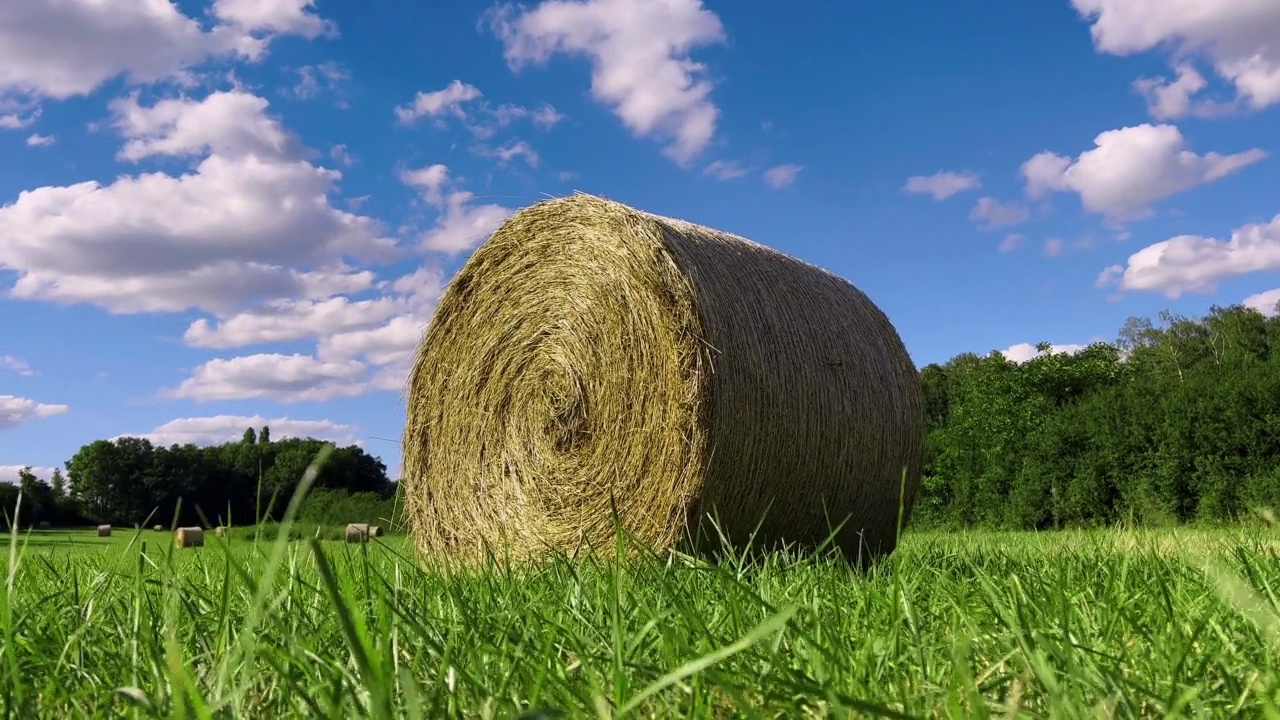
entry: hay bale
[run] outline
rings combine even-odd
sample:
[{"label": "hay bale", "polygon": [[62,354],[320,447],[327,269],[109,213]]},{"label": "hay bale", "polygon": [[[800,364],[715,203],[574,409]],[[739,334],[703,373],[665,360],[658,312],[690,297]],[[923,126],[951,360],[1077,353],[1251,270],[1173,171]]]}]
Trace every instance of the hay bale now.
[{"label": "hay bale", "polygon": [[153,531],[158,532],[162,532],[166,529],[164,525],[160,524],[155,524],[157,525],[153,525]]},{"label": "hay bale", "polygon": [[110,537],[112,533],[112,526],[108,524],[102,524],[97,527],[97,531],[98,537]]},{"label": "hay bale", "polygon": [[227,531],[226,527],[220,526],[215,529],[215,535],[218,537],[225,537]]},{"label": "hay bale", "polygon": [[369,525],[369,535],[373,537],[382,537],[384,533],[384,529],[378,525]]},{"label": "hay bale", "polygon": [[584,540],[596,547],[612,544],[611,496],[626,527],[652,548],[671,547],[687,536],[706,537],[708,515],[714,512],[727,539],[740,547],[760,524],[754,544],[814,546],[845,522],[835,541],[848,555],[866,561],[893,550],[905,472],[904,518],[909,517],[922,466],[924,408],[917,371],[890,320],[865,294],[840,277],[743,238],[581,193],[532,205],[511,216],[470,258],[448,284],[416,355],[409,381],[402,470],[408,523],[424,553],[466,561],[482,559],[486,545],[499,555],[528,556],[550,547],[572,552]]},{"label": "hay bale", "polygon": [[345,537],[347,543],[358,543],[367,542],[370,532],[370,526],[365,523],[350,523],[346,526]]},{"label": "hay bale", "polygon": [[179,527],[175,532],[175,542],[178,548],[196,547],[204,546],[204,530],[200,527]]},{"label": "hay bale", "polygon": [[51,524],[47,521],[41,521],[36,524],[36,530],[48,530],[52,528]]}]

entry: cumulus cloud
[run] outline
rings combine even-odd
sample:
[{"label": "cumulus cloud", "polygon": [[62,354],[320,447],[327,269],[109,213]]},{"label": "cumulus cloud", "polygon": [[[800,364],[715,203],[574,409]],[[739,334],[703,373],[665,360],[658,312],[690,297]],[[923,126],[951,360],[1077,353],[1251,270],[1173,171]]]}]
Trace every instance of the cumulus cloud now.
[{"label": "cumulus cloud", "polygon": [[114,123],[126,140],[120,156],[133,161],[157,155],[187,157],[208,153],[191,172],[176,176],[155,172],[120,177],[110,184],[88,181],[68,186],[48,186],[22,192],[15,202],[0,208],[0,267],[19,273],[10,296],[68,303],[94,303],[115,312],[176,311],[197,308],[218,314],[232,313],[248,303],[279,297],[322,297],[369,288],[375,276],[370,272],[353,270],[346,261],[389,261],[399,256],[395,243],[373,219],[336,209],[328,200],[342,174],[314,165],[302,157],[304,148],[266,113],[266,101],[242,91],[213,93],[200,102],[180,97],[141,107],[133,96],[112,104]]},{"label": "cumulus cloud", "polygon": [[1193,59],[1203,59],[1225,80],[1234,86],[1238,98],[1254,108],[1263,108],[1280,102],[1280,20],[1280,4],[1269,0],[1197,0],[1193,2],[1169,2],[1165,0],[1071,0],[1077,12],[1092,23],[1091,34],[1095,47],[1101,52],[1122,56],[1157,49],[1169,48],[1179,70],[1179,78],[1165,85],[1163,98],[1157,95],[1153,113],[1158,117],[1175,117],[1193,112],[1196,107],[1189,99],[1207,86],[1202,77],[1185,70]]},{"label": "cumulus cloud", "polygon": [[305,420],[282,417],[267,419],[260,415],[246,416],[224,414],[215,416],[178,418],[162,424],[147,432],[128,435],[146,439],[159,446],[194,444],[200,446],[216,445],[239,440],[248,427],[259,431],[264,425],[270,428],[271,438],[275,440],[287,438],[313,438],[332,441],[339,445],[361,444],[353,426],[326,420]]},{"label": "cumulus cloud", "polygon": [[474,204],[475,195],[467,191],[453,189],[446,193],[454,181],[446,165],[435,164],[419,169],[401,171],[400,178],[403,183],[419,191],[429,204],[437,207],[440,212],[434,225],[423,234],[419,242],[420,249],[454,255],[475,247],[486,239],[515,210],[496,204]]},{"label": "cumulus cloud", "polygon": [[715,160],[707,165],[703,170],[703,174],[719,180],[725,181],[740,178],[747,174],[748,170],[741,162],[732,160]]},{"label": "cumulus cloud", "polygon": [[1173,300],[1185,293],[1209,293],[1214,291],[1221,280],[1250,273],[1280,270],[1280,214],[1267,223],[1249,224],[1235,230],[1227,241],[1192,235],[1181,235],[1148,246],[1131,255],[1125,265],[1114,265],[1105,269],[1098,278],[1098,286],[1115,285],[1124,290],[1161,292]]},{"label": "cumulus cloud", "polygon": [[444,89],[428,92],[418,92],[411,104],[395,107],[396,118],[403,124],[409,124],[424,117],[433,118],[448,114],[464,120],[465,116],[463,105],[482,96],[480,89],[454,78]]},{"label": "cumulus cloud", "polygon": [[[0,465],[0,482],[9,482],[17,485],[19,481],[19,473],[28,466],[24,465]],[[48,481],[52,475],[56,468],[48,466],[30,466],[30,471],[38,478]]]},{"label": "cumulus cloud", "polygon": [[908,179],[903,188],[907,193],[931,195],[935,200],[941,201],[961,192],[981,188],[981,181],[978,175],[967,171],[959,173],[948,171],[941,171],[929,176],[913,176]]},{"label": "cumulus cloud", "polygon": [[1026,236],[1018,233],[1009,233],[1004,238],[998,248],[1000,252],[1010,252],[1017,248],[1026,240]]},{"label": "cumulus cloud", "polygon": [[33,400],[12,395],[0,395],[0,430],[12,428],[29,421],[64,414],[69,411],[69,406],[64,404],[52,404],[40,403]]},{"label": "cumulus cloud", "polygon": [[63,99],[88,94],[116,77],[125,76],[133,83],[147,83],[176,76],[214,57],[231,57],[254,60],[262,58],[271,39],[280,34],[298,34],[313,38],[331,26],[307,10],[314,0],[214,0],[211,13],[217,21],[208,31],[194,18],[184,15],[176,4],[163,0],[59,0],[55,2],[0,2],[0,93],[9,92],[41,98]]},{"label": "cumulus cloud", "polygon": [[163,390],[162,396],[207,401],[263,398],[282,403],[326,400],[357,395],[365,391],[363,379],[366,369],[364,364],[354,360],[326,362],[307,355],[295,354],[262,353],[225,359],[213,359],[196,368],[190,377],[175,388]]},{"label": "cumulus cloud", "polygon": [[993,197],[980,197],[970,214],[970,219],[979,223],[983,229],[993,229],[1020,224],[1030,218],[1030,212],[1024,205],[1015,202],[1007,203],[1002,203]]},{"label": "cumulus cloud", "polygon": [[513,158],[522,157],[527,165],[532,168],[536,168],[541,160],[538,153],[524,141],[517,141],[506,146],[493,149],[482,147],[477,148],[477,154],[483,157],[491,157],[496,158],[504,165],[510,162]]},{"label": "cumulus cloud", "polygon": [[[1047,354],[1035,345],[1028,343],[1019,343],[1001,351],[1005,358],[1016,363],[1022,363]],[[1050,344],[1048,354],[1076,354],[1087,346],[1078,344]]]},{"label": "cumulus cloud", "polygon": [[705,77],[706,67],[690,58],[692,49],[727,41],[719,16],[705,8],[700,0],[545,0],[530,10],[504,4],[489,15],[491,27],[505,45],[505,59],[515,72],[527,65],[545,64],[555,54],[587,57],[592,67],[591,91],[596,100],[608,106],[632,133],[640,137],[657,137],[666,142],[664,153],[679,164],[691,163],[714,137],[720,109],[710,100],[712,82]]},{"label": "cumulus cloud", "polygon": [[793,184],[802,169],[802,166],[791,164],[781,164],[768,169],[763,173],[763,177],[766,184],[775,189],[779,189]]},{"label": "cumulus cloud", "polygon": [[0,355],[0,368],[9,370],[21,376],[28,377],[32,377],[38,374],[24,361],[12,355]]},{"label": "cumulus cloud", "polygon": [[1243,305],[1253,309],[1269,317],[1280,314],[1280,288],[1276,288],[1249,296],[1242,301]]},{"label": "cumulus cloud", "polygon": [[1140,219],[1152,214],[1151,206],[1157,201],[1200,185],[1219,180],[1263,159],[1268,154],[1259,148],[1228,155],[1211,152],[1200,156],[1188,149],[1184,138],[1176,126],[1143,124],[1104,132],[1096,136],[1094,149],[1084,152],[1075,159],[1046,151],[1033,156],[1021,168],[1028,195],[1035,199],[1052,192],[1073,192],[1079,195],[1085,210],[1106,216],[1112,222]]},{"label": "cumulus cloud", "polygon": [[350,79],[350,73],[337,62],[326,62],[314,65],[306,65],[293,69],[298,81],[286,92],[289,96],[299,99],[311,99],[327,93],[335,92],[338,87]]},{"label": "cumulus cloud", "polygon": [[56,137],[49,135],[42,135],[38,133],[34,133],[26,138],[25,144],[30,147],[45,147],[53,145],[56,141]]}]

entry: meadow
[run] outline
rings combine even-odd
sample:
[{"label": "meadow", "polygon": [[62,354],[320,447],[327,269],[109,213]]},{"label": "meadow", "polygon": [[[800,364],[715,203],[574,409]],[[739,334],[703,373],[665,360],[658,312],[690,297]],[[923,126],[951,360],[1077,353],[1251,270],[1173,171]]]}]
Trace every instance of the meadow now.
[{"label": "meadow", "polygon": [[1277,653],[1280,533],[1266,527],[1227,529],[1122,530],[1031,532],[907,532],[894,556],[861,574],[831,558],[773,555],[753,560],[703,560],[676,555],[623,557],[621,545],[595,556],[559,557],[536,565],[450,574],[417,561],[405,536],[378,537],[365,544],[258,537],[243,528],[198,548],[174,549],[166,531],[119,529],[108,539],[83,530],[11,532],[8,572],[0,598],[0,699],[7,717],[758,717],[1187,717],[1278,716]]}]

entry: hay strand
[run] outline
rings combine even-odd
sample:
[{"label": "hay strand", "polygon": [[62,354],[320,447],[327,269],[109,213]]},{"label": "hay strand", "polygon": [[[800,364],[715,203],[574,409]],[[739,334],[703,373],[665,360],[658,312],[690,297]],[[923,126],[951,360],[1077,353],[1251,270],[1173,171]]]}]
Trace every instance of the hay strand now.
[{"label": "hay strand", "polygon": [[175,532],[175,542],[178,548],[199,547],[204,545],[204,530],[200,527],[180,527]]},{"label": "hay strand", "polygon": [[652,548],[672,547],[715,514],[720,531],[740,548],[758,527],[755,544],[815,546],[843,522],[834,544],[865,562],[894,549],[901,485],[906,518],[916,493],[923,456],[923,407],[917,371],[891,322],[865,294],[839,277],[746,239],[581,193],[528,206],[508,219],[467,261],[444,291],[412,366],[402,448],[407,520],[423,552],[473,562],[489,551],[515,557],[613,542],[612,506],[628,530]]},{"label": "hay strand", "polygon": [[112,526],[108,524],[102,524],[97,527],[97,531],[98,537],[110,537],[112,533]]}]

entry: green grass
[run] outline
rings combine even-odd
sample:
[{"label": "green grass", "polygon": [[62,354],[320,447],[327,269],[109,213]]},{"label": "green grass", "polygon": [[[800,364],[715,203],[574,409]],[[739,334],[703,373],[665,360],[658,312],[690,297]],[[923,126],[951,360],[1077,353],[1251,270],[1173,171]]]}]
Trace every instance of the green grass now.
[{"label": "green grass", "polygon": [[827,559],[768,558],[752,565],[673,558],[631,559],[620,564],[561,558],[531,568],[450,575],[419,567],[403,537],[380,538],[364,546],[317,540],[255,543],[236,532],[227,542],[208,535],[203,549],[173,549],[167,532],[120,530],[103,540],[89,532],[19,532],[0,599],[0,703],[7,717],[506,717],[605,716],[714,717],[896,716],[1005,717],[1020,707],[1019,717],[1277,716],[1280,624],[1274,592],[1280,584],[1279,538],[1266,529],[1028,533],[909,533],[892,559],[862,575]]}]

